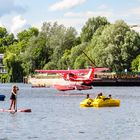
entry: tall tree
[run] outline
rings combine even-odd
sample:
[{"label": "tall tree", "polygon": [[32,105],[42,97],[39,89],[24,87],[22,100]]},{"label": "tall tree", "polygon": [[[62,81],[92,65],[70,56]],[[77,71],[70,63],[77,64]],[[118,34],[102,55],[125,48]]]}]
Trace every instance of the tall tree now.
[{"label": "tall tree", "polygon": [[70,66],[75,69],[78,68],[86,68],[84,67],[88,66],[88,62],[86,57],[83,53],[83,50],[86,54],[87,53],[86,48],[87,47],[89,43],[85,42],[84,43],[80,43],[82,44],[76,46],[71,49],[70,60]]},{"label": "tall tree", "polygon": [[[28,48],[30,39],[34,37],[38,34],[38,30],[34,28],[30,28],[30,29],[22,31],[23,32],[18,33],[18,38],[17,42],[16,42],[8,47],[6,50],[4,57],[4,61],[3,59],[4,65],[5,65],[7,70],[8,70],[8,73],[10,77],[11,82],[18,82],[16,81],[21,82],[23,80],[23,76],[24,76],[29,73],[25,73],[25,70],[22,64],[23,64],[23,58],[24,54],[27,49]],[[26,62],[28,63],[27,60]]]},{"label": "tall tree", "polygon": [[39,30],[37,28],[33,27],[32,27],[27,30],[23,30],[23,31],[18,33],[17,35],[18,41],[23,41],[23,40],[28,42],[30,38],[32,38],[34,36],[38,36],[39,32]]},{"label": "tall tree", "polygon": [[15,45],[11,45],[7,50],[5,54],[4,59],[3,61],[6,68],[7,68],[10,79],[10,82],[21,82],[23,79],[22,80],[23,76],[23,70],[21,66],[21,62],[22,63],[18,56],[19,52],[19,50],[17,44],[13,44]]},{"label": "tall tree", "polygon": [[83,42],[87,42],[91,40],[93,35],[96,31],[97,29],[108,24],[110,24],[105,17],[101,17],[99,16],[95,18],[93,17],[94,18],[89,18],[85,25],[83,26],[82,31],[80,37],[81,35],[81,41]]},{"label": "tall tree", "polygon": [[22,61],[23,61],[22,65],[24,70],[24,73],[28,75],[28,74],[33,73],[35,69],[39,69],[43,68],[45,64],[49,62],[50,58],[49,58],[52,51],[51,50],[49,47],[50,46],[47,46],[45,37],[41,35],[38,35],[40,36],[31,39],[28,48],[27,47],[24,53],[23,53],[21,57],[22,57]]},{"label": "tall tree", "polygon": [[55,65],[55,69],[59,69],[63,67],[60,67],[60,65],[59,61],[65,52],[66,50],[70,50],[77,42],[77,36],[76,38],[77,33],[75,29],[71,27],[69,28],[64,27],[64,25],[58,25],[56,21],[54,24],[46,23],[44,23],[42,27],[41,34],[46,37],[46,42],[48,47],[52,48],[52,53],[50,57],[51,61],[50,63],[46,64],[45,68],[51,68],[52,65],[53,69]]},{"label": "tall tree", "polygon": [[90,47],[92,48],[91,55],[94,59],[95,59],[98,66],[105,66],[110,68],[114,71],[124,71],[124,69],[129,69],[131,66],[131,61],[136,57],[139,52],[140,54],[140,42],[138,33],[131,31],[129,27],[124,21],[120,20],[121,21],[116,21],[115,24],[109,25],[104,28],[100,33],[97,30],[97,34],[94,35],[91,42]]},{"label": "tall tree", "polygon": [[11,33],[10,34],[8,33],[6,28],[2,27],[0,27],[0,53],[4,53],[6,49],[9,45],[12,45],[15,41],[14,35]]}]

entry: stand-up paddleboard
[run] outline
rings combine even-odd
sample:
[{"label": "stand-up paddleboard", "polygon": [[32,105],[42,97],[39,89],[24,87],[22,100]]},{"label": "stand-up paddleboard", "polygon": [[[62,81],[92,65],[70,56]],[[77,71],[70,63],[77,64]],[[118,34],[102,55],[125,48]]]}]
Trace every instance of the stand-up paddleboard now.
[{"label": "stand-up paddleboard", "polygon": [[12,110],[4,109],[0,109],[0,112],[12,112],[10,113],[19,112],[28,112],[28,113],[33,111],[30,109],[24,109]]}]

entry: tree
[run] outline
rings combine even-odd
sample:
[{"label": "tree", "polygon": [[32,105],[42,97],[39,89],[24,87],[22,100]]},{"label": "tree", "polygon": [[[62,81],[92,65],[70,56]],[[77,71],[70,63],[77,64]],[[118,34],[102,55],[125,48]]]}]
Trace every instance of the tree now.
[{"label": "tree", "polygon": [[[18,82],[16,81],[21,82],[23,80],[23,76],[30,73],[25,73],[28,71],[28,67],[25,67],[24,66],[24,61],[28,65],[29,61],[26,61],[26,62],[23,60],[27,60],[26,57],[23,59],[23,56],[26,56],[26,51],[30,43],[29,44],[30,39],[36,36],[38,30],[37,30],[34,28],[30,28],[29,30],[25,30],[22,32],[18,33],[18,37],[19,37],[17,41],[14,44],[10,45],[9,46],[6,50],[4,57],[4,61],[3,59],[4,65],[5,65],[7,70],[8,70],[8,73],[10,77],[10,81],[13,82]],[[32,51],[29,51],[29,55],[31,52]],[[27,68],[27,70],[25,69]]]},{"label": "tree", "polygon": [[0,27],[0,53],[4,53],[6,49],[9,45],[11,45],[15,42],[14,35],[11,33],[10,35],[7,31],[6,28]]},{"label": "tree", "polygon": [[[50,66],[53,66],[53,68],[58,69],[62,68],[62,65],[60,65],[61,58],[64,54],[66,50],[70,50],[78,41],[78,39],[76,37],[77,33],[75,29],[71,27],[67,28],[63,26],[65,25],[58,25],[56,21],[54,24],[48,23],[44,23],[42,27],[41,33],[46,39],[46,43],[48,47],[52,49],[52,54],[50,56],[51,62],[47,65],[44,67],[49,67],[50,69]],[[53,65],[51,64],[55,64],[55,66]],[[64,65],[63,69],[65,67]]]},{"label": "tree", "polygon": [[[13,50],[15,51],[7,51],[7,54],[6,52],[5,57],[3,61],[5,66],[7,67],[5,68],[7,68],[10,79],[10,82],[21,82],[23,77],[22,78],[23,74],[23,70],[21,66],[21,62],[18,58],[15,52],[18,52],[18,49]],[[9,50],[13,48],[13,46],[10,46]]]},{"label": "tree", "polygon": [[140,72],[140,55],[139,55],[132,61],[131,66],[131,68],[133,72]]},{"label": "tree", "polygon": [[27,30],[23,30],[23,31],[18,33],[17,35],[18,41],[23,41],[23,40],[28,42],[30,38],[32,38],[34,36],[38,36],[39,32],[39,30],[37,28],[33,27],[32,27]]},{"label": "tree", "polygon": [[60,58],[57,65],[59,68],[60,69],[66,69],[71,68],[70,63],[70,55],[71,51],[70,50],[66,50],[62,57]]},{"label": "tree", "polygon": [[[84,52],[82,51],[87,52],[86,49],[89,43],[85,42],[81,44],[76,46],[71,49],[70,60],[70,66],[73,68],[78,68],[80,65],[79,69],[80,68],[84,68],[84,66],[88,66],[87,62],[87,58],[86,57],[83,53]],[[83,61],[80,60],[81,57]],[[77,63],[78,65],[77,67]]]},{"label": "tree", "polygon": [[92,48],[91,55],[96,62],[96,63],[98,66],[107,67],[111,68],[113,71],[124,71],[124,69],[129,69],[131,66],[131,61],[136,57],[139,52],[140,54],[140,42],[138,33],[131,31],[129,27],[124,21],[120,20],[121,21],[116,21],[115,24],[110,25],[106,26],[105,27],[101,32],[101,30],[96,32],[92,39],[90,46]]},{"label": "tree", "polygon": [[45,37],[41,35],[38,35],[40,36],[31,39],[28,48],[27,48],[22,56],[23,65],[22,63],[22,65],[25,71],[24,71],[27,75],[34,72],[35,69],[39,69],[43,68],[45,64],[49,62],[50,58],[48,57],[50,57],[51,49],[47,46]]},{"label": "tree", "polygon": [[83,26],[82,31],[80,37],[81,35],[81,41],[84,42],[88,42],[92,39],[92,35],[93,36],[97,29],[103,26],[110,24],[105,17],[101,17],[99,16],[95,18],[93,17],[94,18],[89,18],[85,25]]}]

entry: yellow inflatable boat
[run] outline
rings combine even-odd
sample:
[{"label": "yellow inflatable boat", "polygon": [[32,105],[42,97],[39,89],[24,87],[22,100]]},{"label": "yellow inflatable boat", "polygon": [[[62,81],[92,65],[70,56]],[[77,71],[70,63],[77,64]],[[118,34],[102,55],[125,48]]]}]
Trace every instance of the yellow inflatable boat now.
[{"label": "yellow inflatable boat", "polygon": [[120,106],[120,100],[118,99],[110,99],[106,98],[96,99],[92,99],[91,98],[83,100],[80,104],[80,107],[116,107]]},{"label": "yellow inflatable boat", "polygon": [[120,106],[120,100],[118,99],[109,99],[106,98],[102,99],[94,99],[94,102],[92,103],[94,107],[115,107]]}]

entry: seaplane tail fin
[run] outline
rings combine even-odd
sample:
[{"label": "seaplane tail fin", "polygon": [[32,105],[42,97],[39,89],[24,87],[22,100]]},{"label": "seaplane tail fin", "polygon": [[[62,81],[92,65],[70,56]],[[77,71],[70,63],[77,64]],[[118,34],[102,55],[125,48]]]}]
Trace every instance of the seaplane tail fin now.
[{"label": "seaplane tail fin", "polygon": [[94,68],[91,68],[89,71],[89,72],[86,76],[89,80],[93,80],[94,76]]}]

